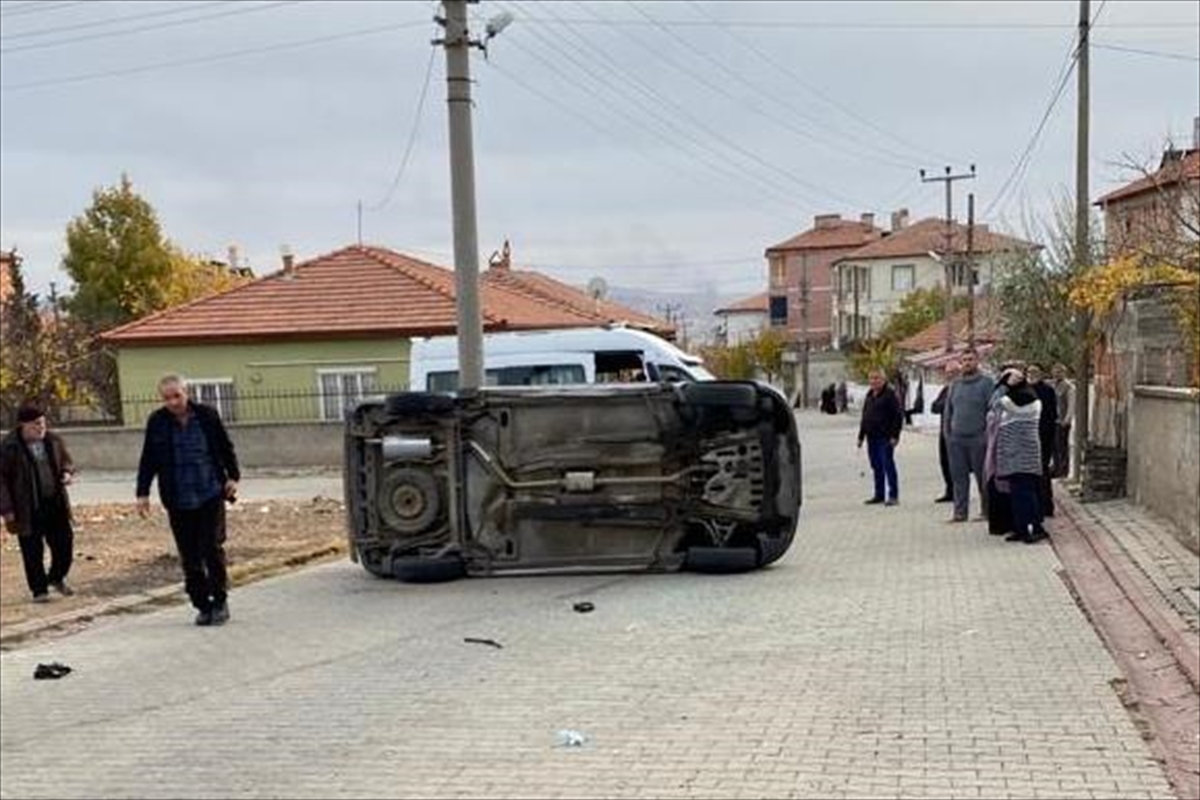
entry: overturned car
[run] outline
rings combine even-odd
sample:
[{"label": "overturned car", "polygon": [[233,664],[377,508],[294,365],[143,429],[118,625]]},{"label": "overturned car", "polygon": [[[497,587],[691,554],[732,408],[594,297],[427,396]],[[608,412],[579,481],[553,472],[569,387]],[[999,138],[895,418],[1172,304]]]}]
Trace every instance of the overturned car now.
[{"label": "overturned car", "polygon": [[801,503],[801,451],[794,417],[785,399],[772,388],[752,383],[717,382],[484,390],[456,395],[405,392],[358,405],[347,420],[345,480],[351,557],[373,574],[413,581],[437,581],[472,575],[569,570],[740,571],[766,566],[780,558],[792,543]]}]

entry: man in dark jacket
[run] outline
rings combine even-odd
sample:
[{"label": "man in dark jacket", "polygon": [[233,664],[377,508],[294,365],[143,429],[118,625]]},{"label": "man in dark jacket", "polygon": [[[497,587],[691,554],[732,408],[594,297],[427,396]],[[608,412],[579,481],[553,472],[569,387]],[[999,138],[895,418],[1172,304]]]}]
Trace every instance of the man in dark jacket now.
[{"label": "man in dark jacket", "polygon": [[[74,593],[65,581],[72,562],[73,548],[73,533],[67,487],[72,481],[74,466],[62,439],[48,430],[45,415],[39,407],[27,403],[18,409],[17,426],[0,444],[0,515],[7,530],[17,535],[28,586],[36,603],[49,602],[48,588],[52,587],[64,597]],[[51,555],[51,565],[48,574],[45,568],[44,557],[47,545]]]},{"label": "man in dark jacket", "polygon": [[225,554],[225,501],[235,501],[240,472],[233,446],[217,411],[189,400],[186,382],[180,376],[168,375],[160,381],[159,392],[164,404],[148,420],[138,474],[136,493],[139,513],[144,517],[149,514],[149,495],[151,483],[157,477],[160,497],[167,511],[185,577],[185,588],[192,603],[198,610],[196,625],[221,625],[229,619]]},{"label": "man in dark jacket", "polygon": [[932,412],[939,415],[940,419],[939,429],[939,461],[944,484],[944,491],[942,495],[935,499],[935,503],[953,502],[953,485],[947,446],[948,426],[948,417],[946,413],[946,404],[951,386],[959,373],[959,364],[955,359],[945,365],[944,378],[944,384],[931,407]]},{"label": "man in dark jacket", "polygon": [[1053,482],[1051,465],[1054,456],[1058,429],[1058,401],[1056,389],[1045,381],[1045,374],[1039,365],[1031,364],[1027,371],[1027,379],[1041,404],[1041,412],[1039,424],[1039,435],[1041,451],[1042,469],[1039,485],[1039,497],[1042,516],[1054,516]]},{"label": "man in dark jacket", "polygon": [[898,395],[887,383],[882,371],[874,370],[869,375],[870,388],[864,400],[858,442],[859,449],[866,442],[868,446],[868,454],[874,477],[874,496],[865,503],[870,504],[883,503],[890,506],[898,505],[898,480],[894,454],[904,422],[904,414]]}]

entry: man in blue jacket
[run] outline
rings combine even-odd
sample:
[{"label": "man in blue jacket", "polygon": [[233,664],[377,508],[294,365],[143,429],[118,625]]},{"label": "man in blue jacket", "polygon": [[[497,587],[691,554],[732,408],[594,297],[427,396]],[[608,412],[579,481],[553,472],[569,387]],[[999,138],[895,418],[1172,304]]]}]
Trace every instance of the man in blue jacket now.
[{"label": "man in blue jacket", "polygon": [[158,389],[164,405],[148,419],[138,473],[136,494],[139,514],[145,518],[149,513],[149,496],[151,484],[157,477],[160,497],[167,511],[184,573],[186,593],[198,612],[196,625],[220,625],[228,621],[227,589],[228,583],[223,545],[226,537],[225,502],[235,500],[240,472],[233,445],[216,409],[189,400],[186,381],[178,375],[168,375],[161,380]]}]

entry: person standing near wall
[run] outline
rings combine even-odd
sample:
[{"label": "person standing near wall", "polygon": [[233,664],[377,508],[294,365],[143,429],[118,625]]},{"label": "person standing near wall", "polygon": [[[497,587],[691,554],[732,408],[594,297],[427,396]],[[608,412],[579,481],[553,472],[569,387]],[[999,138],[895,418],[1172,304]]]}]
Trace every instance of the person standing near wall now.
[{"label": "person standing near wall", "polygon": [[198,626],[221,625],[229,619],[227,596],[228,583],[224,547],[226,535],[225,502],[235,500],[240,471],[233,445],[217,410],[189,399],[186,381],[178,375],[168,375],[161,380],[158,389],[164,405],[148,419],[137,479],[136,495],[139,514],[144,518],[150,513],[149,494],[152,482],[157,478],[161,500],[167,511],[185,577],[185,589],[198,614],[195,621]]},{"label": "person standing near wall", "polygon": [[1071,436],[1075,399],[1075,386],[1068,376],[1067,368],[1060,363],[1054,366],[1052,372],[1054,380],[1053,384],[1057,401],[1057,430],[1052,463],[1054,477],[1065,478],[1069,476],[1070,470]]},{"label": "person standing near wall", "polygon": [[[17,535],[27,582],[35,603],[49,602],[49,588],[54,588],[61,596],[75,594],[65,581],[72,563],[74,537],[67,487],[71,484],[75,470],[72,460],[61,437],[49,431],[45,415],[41,408],[31,403],[18,408],[16,428],[0,443],[0,514],[7,532]],[[46,571],[44,559],[47,546],[51,555],[50,570]]]},{"label": "person standing near wall", "polygon": [[1039,425],[1040,451],[1042,462],[1039,494],[1041,514],[1046,517],[1054,517],[1055,507],[1053,495],[1052,464],[1056,443],[1058,424],[1058,405],[1056,390],[1044,381],[1045,373],[1038,364],[1030,364],[1027,370],[1026,377],[1029,384],[1033,389],[1041,405],[1041,415]]}]

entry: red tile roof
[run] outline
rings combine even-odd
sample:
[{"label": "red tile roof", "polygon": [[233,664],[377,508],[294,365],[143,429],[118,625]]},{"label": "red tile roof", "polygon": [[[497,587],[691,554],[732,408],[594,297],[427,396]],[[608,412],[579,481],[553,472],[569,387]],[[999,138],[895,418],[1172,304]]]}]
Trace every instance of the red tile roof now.
[{"label": "red tile roof", "polygon": [[[1003,340],[1003,335],[1000,324],[1000,311],[999,304],[988,297],[980,297],[975,300],[976,324],[975,340],[977,344],[990,343],[994,344]],[[895,344],[897,350],[913,353],[923,353],[944,348],[945,338],[945,320],[940,320],[917,333]],[[951,320],[953,343],[956,347],[965,344],[968,340],[968,310],[964,308],[952,313]]]},{"label": "red tile roof", "polygon": [[1162,187],[1174,185],[1182,180],[1200,180],[1200,149],[1193,149],[1184,154],[1181,158],[1171,161],[1164,158],[1158,171],[1131,182],[1101,197],[1095,204],[1102,205],[1129,198]]},{"label": "red tile roof", "polygon": [[601,322],[621,323],[667,336],[673,335],[674,328],[663,320],[625,306],[605,300],[597,300],[584,291],[534,271],[516,270],[506,267],[492,267],[483,272],[482,278],[485,287],[490,286],[546,304],[580,314]]},{"label": "red tile roof", "polygon": [[[455,274],[451,271],[384,248],[357,245],[343,248],[239,287],[140,319],[103,334],[103,341],[125,344],[310,337],[408,336],[450,334],[456,329]],[[486,330],[585,327],[618,320],[546,299],[486,277],[480,293]]]},{"label": "red tile roof", "polygon": [[769,292],[764,292],[732,303],[715,311],[716,314],[757,312],[765,313],[769,313]]},{"label": "red tile roof", "polygon": [[[941,252],[946,250],[946,222],[937,218],[928,218],[905,227],[842,257],[839,261],[863,260],[926,255],[930,251]],[[979,254],[1038,249],[1040,245],[1002,234],[991,232],[985,224],[975,224],[973,251]],[[967,241],[967,226],[955,222],[952,227],[951,251],[965,252]]]},{"label": "red tile roof", "polygon": [[767,254],[779,251],[814,250],[855,247],[859,247],[878,239],[883,235],[883,231],[873,225],[856,220],[839,220],[827,221],[767,249]]},{"label": "red tile roof", "polygon": [[9,267],[10,263],[19,257],[7,252],[0,252],[0,303],[5,302],[14,290],[11,280],[10,268]]}]

